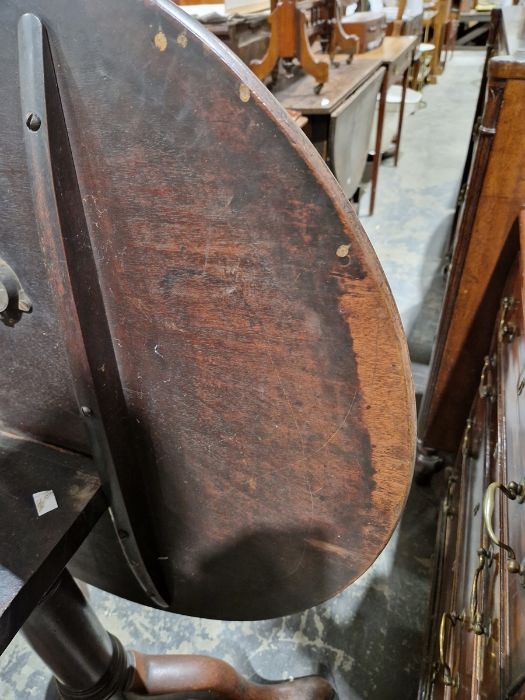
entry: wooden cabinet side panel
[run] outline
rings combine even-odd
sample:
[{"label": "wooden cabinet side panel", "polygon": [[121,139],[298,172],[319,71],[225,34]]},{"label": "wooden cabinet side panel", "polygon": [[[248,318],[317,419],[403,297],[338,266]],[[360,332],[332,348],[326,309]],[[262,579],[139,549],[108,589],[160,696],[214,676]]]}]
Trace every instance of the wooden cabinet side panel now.
[{"label": "wooden cabinet side panel", "polygon": [[[521,117],[525,100],[525,80],[510,80],[505,84],[501,81],[490,81],[489,98],[483,120],[486,144],[480,144],[477,150],[473,176],[467,195],[472,212],[465,211],[455,250],[433,357],[429,387],[422,407],[420,435],[426,445],[454,452],[457,448],[461,435],[461,428],[468,412],[471,397],[475,391],[484,353],[489,344],[492,326],[505,276],[517,248],[517,237],[509,233],[521,207],[525,202],[525,120]],[[498,110],[498,101],[502,104],[496,124],[493,116]],[[488,142],[495,126],[495,133],[492,147]],[[473,220],[471,230],[469,219]]]}]

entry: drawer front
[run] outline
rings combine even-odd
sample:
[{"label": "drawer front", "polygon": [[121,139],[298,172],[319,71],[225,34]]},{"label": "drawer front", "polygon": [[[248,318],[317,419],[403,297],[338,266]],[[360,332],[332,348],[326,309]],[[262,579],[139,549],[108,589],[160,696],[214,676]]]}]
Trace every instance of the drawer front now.
[{"label": "drawer front", "polygon": [[430,620],[426,645],[423,673],[419,691],[419,700],[440,700],[444,697],[445,687],[442,681],[443,674],[440,664],[439,631],[441,618],[443,611],[450,610],[452,603],[451,599],[453,576],[452,577],[458,530],[459,495],[461,483],[461,465],[462,459],[459,455],[456,465],[448,470],[446,491],[442,501],[439,516],[436,543],[434,554],[433,583],[431,598]]},{"label": "drawer front", "polygon": [[[498,364],[500,389],[498,400],[499,461],[500,465],[499,482],[505,484],[512,482],[525,485],[525,339],[523,335],[523,313],[521,291],[521,273],[516,263],[505,290],[498,321]],[[504,681],[506,692],[512,691],[514,697],[525,697],[525,591],[525,504],[522,497],[510,499],[498,492],[501,510],[499,538],[515,551],[516,561],[514,568],[521,567],[522,573],[511,573],[508,568],[512,558],[507,551],[501,551],[503,632],[502,639],[504,647],[502,653],[506,659]]]},{"label": "drawer front", "polygon": [[454,566],[454,578],[452,600],[453,609],[445,612],[449,613],[448,622],[443,623],[443,637],[450,636],[448,660],[449,672],[442,678],[448,685],[446,698],[470,698],[476,696],[479,675],[480,659],[479,636],[474,632],[471,606],[473,595],[473,586],[476,585],[478,603],[477,608],[481,607],[482,589],[479,577],[480,549],[483,545],[482,502],[488,476],[491,471],[492,438],[491,423],[493,419],[493,402],[489,396],[476,398],[471,417],[471,426],[463,445],[463,470],[458,519],[458,533]]},{"label": "drawer front", "polygon": [[389,74],[389,84],[391,85],[400,82],[403,78],[404,73],[410,66],[412,62],[413,50],[408,51],[403,55],[394,63],[390,65]]},{"label": "drawer front", "polygon": [[[477,565],[472,578],[470,609],[470,626],[474,639],[473,674],[472,697],[487,700],[495,700],[500,697],[501,629],[500,598],[501,575],[500,568],[500,553],[492,544],[481,521],[479,547],[477,554]],[[497,401],[498,387],[497,356],[494,338],[492,352],[485,360],[480,387],[480,391],[488,405],[488,411],[485,438],[485,465],[482,500],[479,504],[481,517],[483,517],[483,498],[489,485],[497,478],[498,471],[497,452]],[[495,504],[495,518],[499,518],[499,505]]]},{"label": "drawer front", "polygon": [[342,19],[343,27],[346,33],[358,35],[359,40],[359,53],[364,53],[380,46],[385,35],[386,27],[386,21],[383,13],[376,13],[369,12],[365,13],[356,13],[350,17]]},{"label": "drawer front", "polygon": [[500,608],[500,584],[499,551],[494,551],[483,525],[483,499],[488,485],[496,478],[497,466],[495,446],[497,437],[496,408],[497,385],[496,356],[493,352],[486,360],[481,376],[480,386],[464,434],[462,447],[456,464],[456,475],[452,474],[443,512],[448,513],[441,571],[437,565],[438,612],[434,617],[434,645],[435,663],[431,691],[419,697],[446,698],[486,698],[492,700],[499,696]]}]

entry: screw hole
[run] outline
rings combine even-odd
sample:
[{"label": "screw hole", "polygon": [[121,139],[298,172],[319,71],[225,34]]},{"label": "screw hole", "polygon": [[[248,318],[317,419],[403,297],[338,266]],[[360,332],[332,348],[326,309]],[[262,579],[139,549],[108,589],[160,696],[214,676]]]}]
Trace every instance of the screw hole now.
[{"label": "screw hole", "polygon": [[41,120],[38,115],[34,113],[30,113],[27,117],[25,122],[28,129],[34,132],[38,131],[41,125]]}]

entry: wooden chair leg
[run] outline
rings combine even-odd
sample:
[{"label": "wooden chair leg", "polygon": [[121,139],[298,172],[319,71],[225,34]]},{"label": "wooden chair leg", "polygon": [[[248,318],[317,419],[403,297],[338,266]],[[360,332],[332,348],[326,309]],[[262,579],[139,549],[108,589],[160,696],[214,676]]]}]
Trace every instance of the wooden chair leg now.
[{"label": "wooden chair leg", "polygon": [[111,636],[103,627],[70,574],[66,570],[59,580],[34,611],[22,628],[29,643],[50,669],[55,677],[59,696],[65,700],[79,700],[124,699],[130,694],[142,696],[169,695],[170,700],[182,700],[204,698],[208,700],[335,700],[336,695],[329,682],[318,676],[305,677],[288,682],[262,684],[248,681],[225,662],[209,657],[193,655],[169,655],[163,656],[143,655],[137,652],[127,653],[118,639]]}]

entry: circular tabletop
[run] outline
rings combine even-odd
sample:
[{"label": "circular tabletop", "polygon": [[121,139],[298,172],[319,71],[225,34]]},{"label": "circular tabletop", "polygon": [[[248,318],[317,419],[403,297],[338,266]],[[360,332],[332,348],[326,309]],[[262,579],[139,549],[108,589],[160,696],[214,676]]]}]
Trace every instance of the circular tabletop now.
[{"label": "circular tabletop", "polygon": [[[385,546],[401,514],[411,480],[415,441],[414,395],[405,339],[393,299],[373,250],[353,210],[315,149],[258,79],[225,46],[169,0],[134,2],[127,0],[21,0],[0,9],[3,68],[10,78],[0,94],[7,117],[19,120],[15,25],[23,12],[35,12],[47,28],[107,323],[126,407],[105,424],[110,443],[113,427],[127,424],[137,459],[128,463],[116,449],[112,457],[140,486],[140,498],[129,505],[136,523],[148,523],[148,555],[157,561],[171,611],[221,619],[263,619],[302,610],[335,595],[365,571]],[[34,215],[26,172],[10,173],[18,231],[8,242],[8,256],[34,303],[33,313],[0,337],[24,365],[27,384],[10,387],[16,409],[3,409],[2,420],[56,444],[89,452],[73,395],[74,377],[66,368],[64,344],[47,278],[50,272],[39,258]],[[138,602],[146,602],[121,554],[108,517],[97,525],[71,566],[75,575]],[[6,148],[7,163],[25,162],[21,130],[17,122]],[[103,395],[105,362],[94,368],[107,414],[111,416],[111,396]],[[96,333],[83,339],[88,351],[97,343]]]}]

